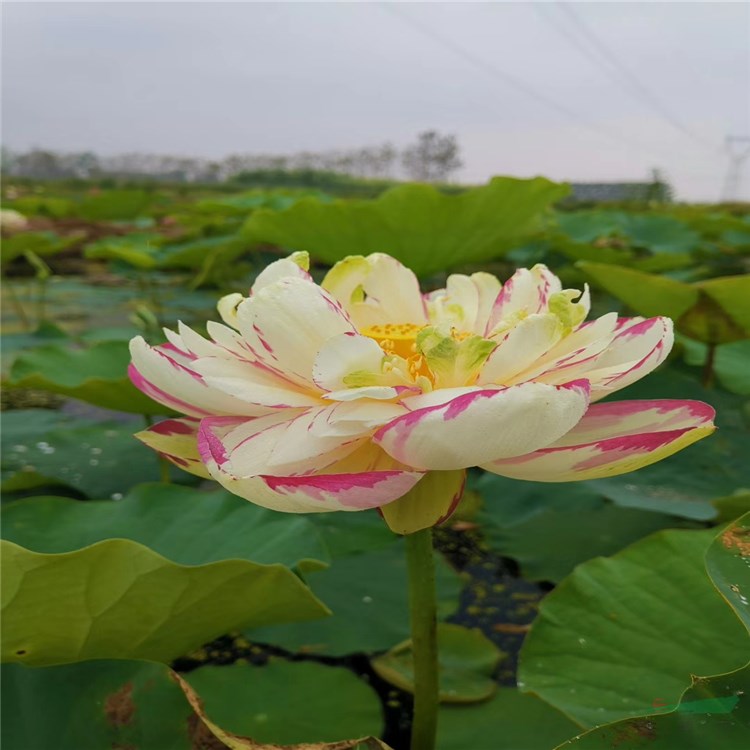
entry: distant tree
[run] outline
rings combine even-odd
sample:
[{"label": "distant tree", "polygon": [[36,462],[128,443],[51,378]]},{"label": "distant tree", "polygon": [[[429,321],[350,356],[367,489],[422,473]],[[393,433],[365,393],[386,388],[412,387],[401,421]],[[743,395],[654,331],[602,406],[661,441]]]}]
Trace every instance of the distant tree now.
[{"label": "distant tree", "polygon": [[436,131],[430,130],[419,134],[416,143],[406,148],[402,155],[402,164],[408,176],[415,180],[425,182],[446,182],[450,175],[461,167],[462,163],[459,157],[459,146],[455,135],[442,135]]},{"label": "distant tree", "polygon": [[39,149],[35,149],[27,153],[20,155],[17,159],[14,166],[18,174],[36,179],[52,179],[65,176],[59,157],[53,152]]},{"label": "distant tree", "polygon": [[390,143],[385,143],[378,149],[377,158],[377,166],[375,174],[379,177],[392,177],[394,168],[398,154],[396,148]]},{"label": "distant tree", "polygon": [[671,203],[674,198],[674,190],[660,169],[654,168],[651,172],[651,180],[646,191],[646,198],[649,203]]}]

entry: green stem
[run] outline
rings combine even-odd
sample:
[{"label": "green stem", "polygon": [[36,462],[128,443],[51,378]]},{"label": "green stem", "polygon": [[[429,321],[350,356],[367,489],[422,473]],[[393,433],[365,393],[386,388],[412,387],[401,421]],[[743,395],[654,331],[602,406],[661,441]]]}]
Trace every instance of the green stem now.
[{"label": "green stem", "polygon": [[431,527],[405,536],[409,584],[409,597],[415,682],[414,695],[414,711],[411,740],[411,750],[434,750],[436,739],[439,679],[436,622],[435,574]]},{"label": "green stem", "polygon": [[702,375],[702,383],[705,388],[710,388],[713,384],[716,347],[716,343],[709,343],[707,346],[707,352]]},{"label": "green stem", "polygon": [[31,331],[32,327],[28,317],[12,282],[4,277],[3,282],[3,289],[11,303],[22,325],[26,331]]}]

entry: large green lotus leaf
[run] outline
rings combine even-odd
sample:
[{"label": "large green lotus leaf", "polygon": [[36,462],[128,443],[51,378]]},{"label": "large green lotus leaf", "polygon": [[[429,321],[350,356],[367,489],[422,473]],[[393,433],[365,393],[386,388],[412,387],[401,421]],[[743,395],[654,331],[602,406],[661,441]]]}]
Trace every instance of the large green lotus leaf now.
[{"label": "large green lotus leaf", "polygon": [[77,214],[82,218],[92,221],[125,221],[134,219],[145,214],[151,202],[151,197],[147,192],[138,190],[106,190],[97,194],[87,196],[77,208]]},{"label": "large green lotus leaf", "polygon": [[657,698],[652,706],[660,712],[599,727],[559,745],[556,750],[612,750],[643,750],[738,750],[750,745],[750,668],[745,667],[737,671],[707,678],[693,678],[693,684],[683,695],[678,705],[667,706]]},{"label": "large green lotus leaf", "polygon": [[357,512],[345,512],[309,514],[307,518],[313,523],[322,537],[331,557],[337,558],[352,554],[373,551],[389,547],[394,541],[394,535],[376,510]]},{"label": "large green lotus leaf", "polygon": [[622,301],[640,315],[649,316],[665,315],[677,320],[699,301],[699,291],[690,285],[670,278],[646,273],[632,269],[608,264],[593,263],[582,261],[577,264],[586,274],[611,294]]},{"label": "large green lotus leaf", "polygon": [[716,303],[722,310],[736,325],[743,332],[745,337],[750,337],[750,274],[711,279],[707,281],[699,282],[696,286]]},{"label": "large green lotus leaf", "polygon": [[607,237],[618,232],[622,223],[622,214],[618,212],[602,211],[586,211],[563,212],[556,212],[557,223],[564,234],[577,243],[589,244],[598,239]]},{"label": "large green lotus leaf", "polygon": [[679,220],[669,216],[650,214],[623,214],[622,230],[633,246],[647,249],[654,253],[682,254],[691,252],[700,246],[700,235]]},{"label": "large green lotus leaf", "polygon": [[500,686],[491,700],[472,705],[442,705],[439,710],[437,750],[549,750],[556,745],[580,732],[580,727],[554,708],[534,696],[521,693],[515,688]]},{"label": "large green lotus leaf", "polygon": [[[494,694],[497,684],[493,678],[496,669],[504,654],[480,631],[453,624],[441,623],[437,627],[437,637],[439,656],[440,701],[447,703],[469,703],[486,700]],[[372,659],[371,663],[375,672],[388,682],[410,692],[414,693],[414,669],[411,639],[394,647],[386,653]]]},{"label": "large green lotus leaf", "polygon": [[678,331],[690,337],[707,343],[722,344],[750,337],[750,305],[747,300],[750,293],[750,275],[721,278],[695,284],[689,284],[666,277],[617,266],[582,261],[577,264],[592,279],[639,314],[647,316],[664,315],[672,318]]},{"label": "large green lotus leaf", "polygon": [[745,630],[706,576],[702,558],[712,539],[712,531],[661,531],[608,558],[597,558],[581,565],[541,602],[539,614],[522,648],[518,685],[534,693],[585,726],[593,726],[648,713],[655,700],[676,704],[694,674],[717,674],[735,669],[750,658],[750,641]]},{"label": "large green lotus leaf", "polygon": [[[49,410],[31,409],[4,412],[2,419],[2,490],[7,493],[22,488],[62,485],[72,488],[91,498],[121,497],[133,486],[140,483],[159,480],[161,475],[157,454],[133,438],[134,424],[111,421],[99,422],[71,418]],[[181,482],[195,482],[190,475],[175,469],[171,477]]]},{"label": "large green lotus leaf", "polygon": [[330,742],[381,734],[383,726],[381,703],[373,689],[347,668],[327,666],[311,662],[291,662],[272,660],[264,667],[255,667],[239,663],[229,666],[203,667],[182,677],[200,696],[206,717],[225,732],[251,738],[258,742],[281,744]]},{"label": "large green lotus leaf", "polygon": [[[382,723],[380,702],[372,689],[347,670],[310,663],[290,663],[274,661],[265,666],[206,667],[179,678],[165,665],[142,661],[97,661],[33,669],[14,664],[2,666],[2,747],[30,750],[101,750],[108,748],[148,750],[206,750],[225,747],[252,750],[275,750],[279,746],[262,744],[264,736],[276,743],[291,737],[309,740],[317,736],[360,736],[363,728],[379,734]],[[375,740],[336,744],[335,750],[386,748]],[[243,727],[253,730],[258,742],[230,734],[231,729]],[[325,750],[331,746],[305,744],[308,750]],[[227,722],[227,727],[218,726],[218,717]],[[200,683],[200,695],[193,689]]]},{"label": "large green lotus leaf", "polygon": [[3,266],[22,256],[27,252],[31,252],[40,257],[50,257],[62,252],[81,239],[81,234],[74,234],[62,237],[52,232],[21,232],[11,236],[3,238],[0,260]]},{"label": "large green lotus leaf", "polygon": [[65,198],[55,197],[44,195],[29,195],[10,200],[3,200],[3,207],[16,210],[26,216],[36,215],[49,217],[58,219],[63,218],[71,214],[75,206],[74,202]]},{"label": "large green lotus leaf", "polygon": [[[314,593],[334,612],[333,616],[316,623],[302,623],[259,628],[246,634],[253,641],[277,645],[291,651],[301,651],[330,656],[341,656],[358,652],[371,652],[385,650],[410,637],[405,553],[403,541],[399,540],[383,549],[334,559],[330,568],[310,574],[307,580]],[[455,611],[461,584],[460,577],[438,556],[436,574],[439,618],[444,619]]]},{"label": "large green lotus leaf", "polygon": [[501,500],[494,502],[489,498],[480,517],[485,538],[492,550],[517,561],[526,579],[557,582],[570,573],[576,565],[599,555],[610,555],[649,534],[662,529],[685,525],[684,521],[665,514],[632,508],[621,507],[606,500],[586,483],[572,483],[563,486],[547,483],[528,483],[527,493],[534,490],[535,503],[543,503],[541,511],[518,522],[494,522],[493,510],[502,517]]},{"label": "large green lotus leaf", "polygon": [[113,537],[135,541],[182,565],[203,564],[228,559],[242,559],[260,563],[280,563],[290,567],[315,568],[324,567],[328,554],[320,533],[306,515],[280,514],[249,503],[223,490],[208,492],[173,485],[148,484],[135,487],[121,502],[95,501],[83,502],[57,497],[28,498],[4,505],[1,513],[3,538],[37,552],[48,553],[68,552]]},{"label": "large green lotus leaf", "polygon": [[2,721],[0,733],[3,747],[21,750],[101,750],[108,748],[137,748],[141,750],[190,750],[199,746],[191,741],[199,736],[197,723],[190,721],[192,711],[166,665],[139,661],[93,661],[52,667],[30,668],[17,664],[2,665]]},{"label": "large green lotus leaf", "polygon": [[746,513],[721,532],[708,549],[705,560],[707,572],[714,584],[750,631],[750,513]]},{"label": "large green lotus leaf", "polygon": [[324,203],[311,199],[304,199],[285,211],[278,212],[262,209],[254,212],[242,231],[254,243],[272,243],[290,250],[308,251],[318,261],[333,263],[347,256],[380,252],[391,254],[420,274],[428,274],[459,265],[487,260],[506,252],[512,244],[530,230],[541,211],[568,192],[568,188],[540,178],[525,180],[510,178],[494,178],[488,185],[468,190],[457,195],[445,195],[432,186],[415,184],[396,186],[372,201],[339,201]]},{"label": "large green lotus leaf", "polygon": [[248,246],[247,240],[235,235],[222,235],[162,246],[157,255],[158,267],[162,269],[180,269],[195,270],[201,268],[205,261],[211,256],[234,258],[243,252]]},{"label": "large green lotus leaf", "polygon": [[716,423],[719,428],[713,435],[662,461],[632,473],[606,479],[594,480],[587,483],[603,495],[623,506],[643,508],[699,520],[708,520],[716,515],[711,500],[734,494],[737,489],[750,489],[750,463],[746,460],[750,446],[750,413],[745,399],[717,389],[704,389],[696,379],[673,366],[650,375],[614,396],[614,400],[672,398],[696,399],[710,403],[717,411]]},{"label": "large green lotus leaf", "polygon": [[113,539],[72,552],[57,554],[38,554],[10,542],[2,541],[3,659],[36,666],[100,658],[140,658],[168,661],[230,630],[324,616],[328,611],[292,571],[281,565],[262,565],[244,560],[228,560],[196,566],[178,565],[134,541]]},{"label": "large green lotus leaf", "polygon": [[138,390],[127,377],[127,370],[130,359],[127,341],[103,341],[84,349],[75,349],[63,344],[51,344],[27,351],[18,356],[11,367],[8,384],[13,387],[33,388],[79,399],[103,408],[139,414],[162,414],[169,411]]},{"label": "large green lotus leaf", "polygon": [[66,332],[55,324],[48,321],[42,321],[33,332],[15,333],[4,333],[0,338],[0,350],[2,354],[2,370],[4,380],[16,356],[25,350],[38,347],[43,344],[56,343],[69,338]]},{"label": "large green lotus leaf", "polygon": [[157,266],[156,252],[163,239],[161,235],[155,234],[148,234],[134,233],[123,236],[112,236],[88,245],[85,249],[85,257],[92,259],[117,260],[122,261],[136,268],[143,270],[150,270]]},{"label": "large green lotus leaf", "polygon": [[591,243],[598,239],[619,235],[627,239],[632,246],[649,250],[653,253],[688,254],[700,246],[700,235],[683,222],[671,216],[643,213],[633,213],[605,211],[576,211],[557,214],[557,222],[563,233],[578,243]]}]

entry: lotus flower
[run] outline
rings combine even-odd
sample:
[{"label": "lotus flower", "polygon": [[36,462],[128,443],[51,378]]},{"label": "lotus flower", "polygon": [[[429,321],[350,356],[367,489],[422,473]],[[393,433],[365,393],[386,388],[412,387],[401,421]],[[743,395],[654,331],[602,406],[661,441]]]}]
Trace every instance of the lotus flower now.
[{"label": "lotus flower", "polygon": [[596,403],[649,373],[665,359],[674,341],[669,318],[620,318],[613,312],[586,323],[590,291],[567,290],[544,265],[519,270],[503,284],[490,274],[449,275],[446,288],[422,295],[415,274],[387,254],[349,257],[335,265],[318,286],[307,273],[307,254],[298,253],[269,265],[257,278],[247,299],[238,293],[222,298],[217,308],[225,324],[209,322],[207,339],[181,323],[165,345],[150,347],[140,336],[131,342],[131,379],[144,393],[187,417],[165,420],[138,437],[185,470],[213,478],[232,492],[262,506],[286,512],[351,511],[387,506],[417,487],[450,489],[439,513],[445,517],[459,499],[466,468],[476,466],[503,476],[524,480],[562,482],[607,477],[634,470],[669,456],[712,432],[714,412],[706,403],[682,400],[642,400]]}]

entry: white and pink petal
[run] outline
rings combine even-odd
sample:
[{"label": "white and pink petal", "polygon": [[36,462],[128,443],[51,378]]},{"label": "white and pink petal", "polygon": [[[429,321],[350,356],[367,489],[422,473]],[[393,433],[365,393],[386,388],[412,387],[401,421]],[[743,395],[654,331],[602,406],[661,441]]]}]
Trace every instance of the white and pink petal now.
[{"label": "white and pink petal", "polygon": [[[375,434],[374,441],[396,460],[419,469],[448,470],[464,468],[506,457],[521,455],[549,445],[560,438],[577,424],[585,412],[589,402],[589,383],[583,379],[557,387],[532,382],[509,388],[451,388],[454,397],[447,402],[422,406],[380,428]],[[404,401],[410,409],[421,401],[428,402],[431,394]]]},{"label": "white and pink petal", "polygon": [[295,277],[287,277],[262,288],[238,306],[238,324],[243,337],[254,353],[260,360],[299,384],[313,384],[312,378],[313,368],[317,355],[324,343],[331,337],[356,330],[339,303],[314,283]]},{"label": "white and pink petal", "polygon": [[227,453],[226,436],[239,425],[210,419],[201,424],[199,444],[202,458],[213,478],[230,491],[258,505],[282,512],[307,512],[358,511],[379,507],[405,495],[422,477],[424,473],[411,470],[399,464],[370,443],[363,444],[355,451],[326,467],[324,471],[285,475],[269,472],[266,466],[261,473],[247,475],[240,472]]},{"label": "white and pink petal", "polygon": [[191,418],[181,418],[164,420],[133,436],[183,470],[203,478],[210,478],[210,474],[202,462],[198,449],[197,438],[199,420]]},{"label": "white and pink petal", "polygon": [[202,417],[209,415],[231,415],[255,416],[268,411],[251,405],[207,385],[202,376],[192,368],[192,361],[175,351],[173,345],[169,344],[159,347],[150,347],[141,336],[131,339],[130,348],[132,360],[128,370],[129,377],[136,387],[159,403],[190,416]]},{"label": "white and pink petal", "polygon": [[515,479],[544,482],[562,482],[594,479],[615,476],[637,470],[670,456],[713,432],[715,411],[707,404],[695,401],[655,400],[594,404],[577,426],[554,444],[526,455],[494,461],[481,466],[488,471]]}]

